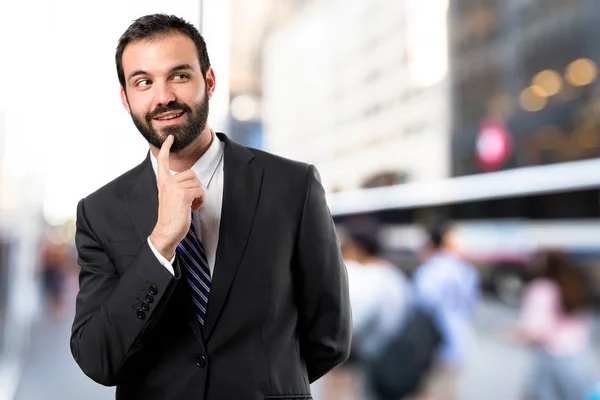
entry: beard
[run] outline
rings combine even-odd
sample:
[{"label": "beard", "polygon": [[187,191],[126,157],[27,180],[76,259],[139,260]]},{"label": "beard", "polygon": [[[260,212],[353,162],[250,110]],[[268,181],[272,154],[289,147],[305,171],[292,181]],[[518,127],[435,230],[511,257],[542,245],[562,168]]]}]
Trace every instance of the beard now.
[{"label": "beard", "polygon": [[[170,151],[174,153],[180,152],[188,146],[198,137],[206,127],[209,109],[209,102],[208,95],[205,91],[205,97],[191,107],[186,104],[173,101],[164,106],[160,106],[143,116],[136,115],[132,113],[131,116],[134,124],[145,139],[152,145],[160,149],[163,143],[169,135],[174,135],[174,141],[171,147]],[[164,127],[158,133],[152,124],[152,120],[158,115],[170,111],[183,111],[187,117],[187,121],[181,123],[177,125]]]}]

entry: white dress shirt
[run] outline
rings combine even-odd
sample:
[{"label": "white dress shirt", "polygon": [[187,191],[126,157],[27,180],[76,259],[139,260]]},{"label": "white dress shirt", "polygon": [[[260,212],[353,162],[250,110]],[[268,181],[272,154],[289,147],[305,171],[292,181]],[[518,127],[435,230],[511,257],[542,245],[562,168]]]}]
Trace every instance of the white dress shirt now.
[{"label": "white dress shirt", "polygon": [[[214,132],[211,132],[212,136],[211,144],[207,150],[191,168],[198,177],[205,190],[205,197],[203,205],[198,210],[193,213],[194,221],[198,236],[203,245],[209,266],[211,277],[213,276],[217,248],[219,237],[219,230],[221,218],[224,177],[223,157],[224,153],[224,143],[218,139]],[[173,264],[174,259],[168,260],[158,252],[151,242],[150,237],[147,240],[152,251],[163,266],[174,275]],[[158,164],[155,156],[151,153],[151,161],[156,177]],[[172,175],[176,173],[171,170]]]}]

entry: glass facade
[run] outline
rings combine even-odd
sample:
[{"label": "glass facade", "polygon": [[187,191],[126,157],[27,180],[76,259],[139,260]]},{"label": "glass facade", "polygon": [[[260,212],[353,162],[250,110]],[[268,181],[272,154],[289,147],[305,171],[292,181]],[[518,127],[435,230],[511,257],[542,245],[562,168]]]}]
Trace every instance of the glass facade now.
[{"label": "glass facade", "polygon": [[[449,17],[449,46],[451,82],[452,154],[451,168],[453,177],[488,171],[587,159],[600,156],[600,86],[597,79],[597,67],[600,63],[599,28],[600,16],[591,0],[456,0],[450,2]],[[485,128],[491,122],[502,127],[498,139],[483,140]],[[485,155],[497,157],[492,165],[485,165]],[[511,146],[502,146],[503,135]]]}]

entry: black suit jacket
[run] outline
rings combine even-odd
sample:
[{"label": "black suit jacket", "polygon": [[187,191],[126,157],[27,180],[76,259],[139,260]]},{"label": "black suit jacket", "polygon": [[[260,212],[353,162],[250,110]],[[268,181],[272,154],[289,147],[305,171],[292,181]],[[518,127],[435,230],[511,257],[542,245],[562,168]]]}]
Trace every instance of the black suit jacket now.
[{"label": "black suit jacket", "polygon": [[314,167],[238,145],[221,133],[217,137],[224,142],[224,187],[222,213],[215,267],[205,325],[202,329],[196,320],[178,260],[174,264],[174,276],[159,263],[146,242],[157,220],[158,196],[155,175],[148,155],[144,162],[82,200],[78,203],[76,242],[80,267],[80,285],[71,339],[71,352],[84,373],[100,384],[117,387],[116,399],[205,399],[209,400],[248,399],[310,399],[310,384],[346,359],[349,353],[351,320],[346,273],[324,192]]}]

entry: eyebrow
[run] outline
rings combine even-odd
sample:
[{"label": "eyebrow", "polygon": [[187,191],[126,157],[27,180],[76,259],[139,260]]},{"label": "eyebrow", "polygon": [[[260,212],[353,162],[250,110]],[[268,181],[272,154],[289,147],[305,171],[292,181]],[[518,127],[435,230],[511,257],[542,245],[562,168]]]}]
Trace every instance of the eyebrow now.
[{"label": "eyebrow", "polygon": [[[193,70],[192,66],[188,64],[181,64],[172,68],[169,72],[170,73],[186,70]],[[150,75],[145,71],[141,70],[138,70],[134,71],[129,75],[128,80],[129,80],[134,77],[140,75]]]}]

